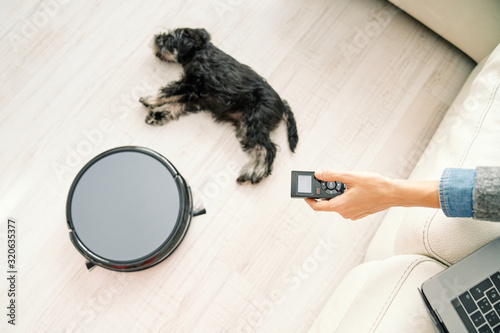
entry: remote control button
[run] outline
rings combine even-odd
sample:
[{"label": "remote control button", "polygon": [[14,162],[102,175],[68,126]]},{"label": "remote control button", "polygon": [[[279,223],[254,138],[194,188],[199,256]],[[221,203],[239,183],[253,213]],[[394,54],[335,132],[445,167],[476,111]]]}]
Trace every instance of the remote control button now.
[{"label": "remote control button", "polygon": [[340,182],[335,182],[337,183],[336,186],[336,190],[339,191],[340,191],[342,187],[342,183]]},{"label": "remote control button", "polygon": [[326,190],[326,184],[327,183],[323,182],[321,184],[323,190]]},{"label": "remote control button", "polygon": [[333,194],[336,192],[333,190],[326,190],[325,192],[328,194]]},{"label": "remote control button", "polygon": [[327,182],[327,185],[326,185],[329,190],[331,190],[335,189],[335,182]]}]

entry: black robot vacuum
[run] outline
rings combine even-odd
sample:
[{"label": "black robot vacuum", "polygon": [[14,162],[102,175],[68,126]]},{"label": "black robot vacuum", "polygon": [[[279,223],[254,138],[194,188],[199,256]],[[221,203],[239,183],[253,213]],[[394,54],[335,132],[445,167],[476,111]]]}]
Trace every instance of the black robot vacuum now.
[{"label": "black robot vacuum", "polygon": [[87,260],[87,268],[90,269],[97,265],[110,270],[128,272],[143,270],[153,266],[164,260],[179,246],[189,227],[192,217],[205,211],[193,213],[193,202],[190,188],[184,179],[167,159],[153,150],[141,147],[119,147],[102,153],[86,164],[73,181],[67,200],[66,212],[70,238],[75,247]]}]

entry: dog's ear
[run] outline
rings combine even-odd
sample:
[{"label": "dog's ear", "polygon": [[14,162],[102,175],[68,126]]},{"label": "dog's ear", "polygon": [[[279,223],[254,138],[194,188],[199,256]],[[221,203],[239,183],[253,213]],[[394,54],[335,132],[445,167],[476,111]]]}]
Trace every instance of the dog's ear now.
[{"label": "dog's ear", "polygon": [[210,40],[210,36],[208,32],[204,29],[192,29],[186,28],[185,31],[186,35],[191,39],[193,44],[192,46],[196,49],[200,49],[204,47]]},{"label": "dog's ear", "polygon": [[195,29],[185,28],[183,29],[178,29],[177,32],[179,33],[178,56],[179,62],[183,63],[182,62],[192,57],[196,51],[203,49],[210,41],[210,36],[208,32],[204,29]]}]

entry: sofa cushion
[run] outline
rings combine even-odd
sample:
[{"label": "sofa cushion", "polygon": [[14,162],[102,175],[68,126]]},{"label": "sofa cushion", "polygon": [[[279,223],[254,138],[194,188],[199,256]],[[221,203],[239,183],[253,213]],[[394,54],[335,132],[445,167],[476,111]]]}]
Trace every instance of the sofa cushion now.
[{"label": "sofa cushion", "polygon": [[[412,173],[409,179],[434,180],[439,179],[445,167],[474,168],[481,165],[490,166],[500,166],[500,46],[498,46],[484,64],[481,70],[469,86],[465,86],[449,110]],[[448,218],[439,210],[414,208],[406,210],[395,239],[395,254],[413,253],[427,255],[447,264],[453,264],[496,237],[500,235],[500,223],[461,218]]]},{"label": "sofa cushion", "polygon": [[309,333],[345,332],[433,332],[432,323],[417,288],[426,280],[443,270],[445,266],[425,256],[411,255],[402,255],[388,258],[384,260],[367,262],[356,267],[344,278],[327,303],[309,331]]}]

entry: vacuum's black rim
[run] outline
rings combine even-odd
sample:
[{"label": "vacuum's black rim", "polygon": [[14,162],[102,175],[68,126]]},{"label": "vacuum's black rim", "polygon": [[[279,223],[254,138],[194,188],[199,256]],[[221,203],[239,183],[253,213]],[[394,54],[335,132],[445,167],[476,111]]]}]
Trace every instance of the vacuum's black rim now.
[{"label": "vacuum's black rim", "polygon": [[[136,271],[145,269],[155,265],[167,258],[179,245],[183,239],[188,229],[193,215],[192,208],[192,197],[190,188],[174,166],[163,156],[155,151],[148,148],[136,146],[125,146],[111,149],[100,154],[88,162],[80,171],[75,178],[70,188],[67,199],[66,208],[67,225],[70,230],[70,239],[77,250],[90,262],[94,264],[111,270],[120,271]],[[173,230],[162,244],[150,253],[136,259],[124,261],[108,259],[95,253],[84,244],[79,237],[72,220],[71,206],[74,192],[79,182],[87,170],[100,160],[110,155],[124,152],[131,152],[142,153],[154,158],[165,166],[174,178],[178,190],[180,202],[178,216]]]}]

